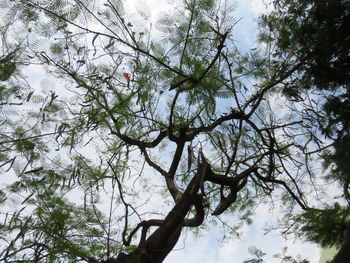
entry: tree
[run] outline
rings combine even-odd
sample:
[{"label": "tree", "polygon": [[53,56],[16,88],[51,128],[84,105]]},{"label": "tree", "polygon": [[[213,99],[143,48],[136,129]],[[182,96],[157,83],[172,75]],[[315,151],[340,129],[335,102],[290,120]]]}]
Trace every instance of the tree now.
[{"label": "tree", "polygon": [[[15,172],[15,181],[1,191],[1,201],[6,208],[0,230],[3,240],[0,260],[7,262],[154,262],[163,262],[177,242],[184,228],[197,228],[212,220],[221,221],[226,219],[219,216],[228,212],[240,223],[250,223],[253,209],[259,202],[280,199],[288,209],[287,218],[295,214],[295,209],[310,211],[309,204],[313,197],[311,164],[314,156],[324,148],[324,143],[316,138],[313,122],[297,112],[288,109],[294,102],[285,101],[286,108],[276,111],[276,105],[269,100],[292,79],[297,77],[309,58],[308,54],[297,54],[298,60],[291,56],[282,61],[254,49],[245,55],[235,47],[231,32],[235,22],[226,3],[204,0],[188,0],[174,7],[173,15],[165,14],[159,18],[154,29],[147,7],[139,10],[140,21],[126,12],[121,1],[109,0],[98,3],[87,0],[63,1],[36,0],[12,1],[3,7],[6,12],[2,46],[4,50],[0,75],[4,84],[1,90],[2,107],[15,107],[18,116],[2,115],[0,140],[2,169]],[[18,80],[24,78],[25,65],[41,65],[54,78],[59,87],[43,94],[34,86],[27,90]],[[146,202],[159,192],[165,203],[162,211]],[[83,202],[77,201],[74,195],[83,195]],[[19,28],[23,34],[13,34]],[[19,98],[16,91],[24,92]],[[22,101],[13,105],[15,99]]]},{"label": "tree", "polygon": [[275,57],[275,64],[282,66],[288,57],[287,62],[302,63],[298,77],[293,79],[283,87],[285,94],[294,99],[308,92],[317,92],[320,99],[316,102],[313,98],[308,107],[303,107],[302,112],[312,121],[334,148],[323,152],[324,166],[330,170],[327,176],[329,182],[338,182],[342,189],[342,205],[336,202],[330,206],[306,211],[301,218],[303,235],[308,239],[326,246],[337,246],[341,249],[332,262],[347,262],[350,257],[349,250],[350,239],[349,234],[350,229],[349,210],[350,199],[349,190],[350,182],[349,149],[350,133],[349,126],[350,122],[349,115],[350,73],[349,69],[350,55],[350,36],[348,26],[350,19],[350,1],[308,1],[278,0],[274,2],[276,9],[270,14],[262,17],[261,23],[262,29],[261,40],[269,46],[274,46],[273,56]]}]

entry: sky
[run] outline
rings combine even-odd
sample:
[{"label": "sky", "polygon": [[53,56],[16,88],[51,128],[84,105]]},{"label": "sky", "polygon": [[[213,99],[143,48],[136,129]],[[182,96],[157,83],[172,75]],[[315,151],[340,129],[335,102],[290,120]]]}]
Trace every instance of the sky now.
[{"label": "sky", "polygon": [[[249,246],[254,246],[268,254],[263,258],[265,263],[279,263],[281,259],[273,258],[273,255],[281,252],[283,247],[288,247],[288,253],[295,257],[299,254],[304,258],[309,259],[311,263],[318,263],[320,256],[319,248],[315,245],[291,238],[290,240],[286,240],[281,237],[278,230],[272,233],[266,234],[264,230],[266,224],[274,221],[279,210],[272,211],[265,205],[261,205],[256,209],[252,225],[242,227],[239,239],[237,236],[229,237],[223,241],[222,237],[225,234],[219,225],[210,225],[208,229],[203,231],[197,236],[188,230],[184,230],[182,235],[178,243],[175,248],[164,262],[167,263],[191,263],[195,262],[206,263],[218,262],[223,263],[242,263],[243,261],[252,257],[248,251]],[[237,7],[236,11],[237,17],[240,21],[233,30],[233,36],[238,46],[242,48],[253,47],[254,45],[258,27],[257,26],[258,16],[266,11],[266,6],[262,0],[242,0],[237,2]],[[128,0],[129,9],[139,10],[146,2],[153,18],[159,12],[169,7],[169,3],[171,4],[173,0]],[[44,91],[49,86],[55,85],[48,80],[38,76],[37,80]],[[42,74],[38,69],[38,75]]]}]

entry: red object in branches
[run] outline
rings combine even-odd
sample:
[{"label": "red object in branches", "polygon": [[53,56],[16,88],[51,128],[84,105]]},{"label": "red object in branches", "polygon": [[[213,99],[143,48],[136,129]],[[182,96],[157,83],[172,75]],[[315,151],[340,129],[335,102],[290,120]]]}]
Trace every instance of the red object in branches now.
[{"label": "red object in branches", "polygon": [[125,79],[131,80],[131,74],[130,74],[126,72],[123,73],[124,78],[127,78]]}]

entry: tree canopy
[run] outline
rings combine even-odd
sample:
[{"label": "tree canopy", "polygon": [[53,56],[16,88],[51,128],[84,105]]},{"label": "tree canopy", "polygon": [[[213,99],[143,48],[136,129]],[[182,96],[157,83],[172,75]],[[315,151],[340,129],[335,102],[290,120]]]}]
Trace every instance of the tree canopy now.
[{"label": "tree canopy", "polygon": [[343,246],[333,262],[346,262],[350,255],[345,251],[349,251],[349,206],[350,202],[349,187],[350,180],[349,147],[350,132],[349,127],[349,95],[350,73],[349,69],[350,55],[350,32],[348,26],[350,19],[350,1],[300,1],[278,0],[273,3],[277,8],[269,14],[261,18],[262,31],[260,36],[262,41],[269,46],[275,47],[272,53],[275,58],[276,64],[291,63],[302,62],[303,65],[297,77],[283,87],[283,91],[291,99],[297,99],[307,91],[316,91],[319,99],[312,97],[309,106],[302,109],[306,117],[312,120],[315,127],[333,144],[333,148],[322,152],[323,166],[329,170],[326,177],[328,182],[337,183],[342,187],[342,205],[335,201],[332,207],[320,209],[309,209],[302,215],[302,233],[310,240],[326,246]]},{"label": "tree canopy", "polygon": [[[276,9],[269,14],[261,17],[259,43],[247,52],[237,49],[232,31],[237,21],[229,1],[189,0],[173,3],[171,14],[164,12],[154,20],[147,5],[140,5],[133,14],[121,0],[94,1],[88,0],[16,0],[2,3],[0,74],[0,170],[8,183],[0,189],[1,214],[0,219],[0,262],[86,262],[90,263],[163,262],[174,247],[184,229],[198,229],[215,222],[229,227],[232,236],[239,227],[252,222],[255,207],[262,203],[282,203],[286,210],[280,226],[285,233],[292,232],[323,245],[337,245],[342,248],[333,263],[345,262],[349,244],[349,143],[349,37],[347,25],[350,11],[348,1],[304,1],[286,0],[274,1]],[[341,184],[338,203],[328,200],[322,185],[324,179]],[[255,251],[256,262],[262,262],[261,253]],[[38,75],[45,75],[45,79],[38,83]]]}]

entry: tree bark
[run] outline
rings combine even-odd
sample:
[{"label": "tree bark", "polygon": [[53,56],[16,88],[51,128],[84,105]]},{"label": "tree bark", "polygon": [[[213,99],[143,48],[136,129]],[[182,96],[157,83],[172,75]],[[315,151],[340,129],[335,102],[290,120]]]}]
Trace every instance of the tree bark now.
[{"label": "tree bark", "polygon": [[331,262],[332,263],[349,263],[350,261],[350,226],[347,226],[347,227],[344,232],[344,240],[342,245],[339,251],[336,255]]},{"label": "tree bark", "polygon": [[162,263],[165,258],[169,254],[176,244],[180,236],[181,231],[185,224],[185,218],[192,205],[194,205],[199,188],[209,170],[208,164],[202,162],[199,166],[196,176],[190,182],[185,191],[172,210],[168,214],[164,220],[163,224],[158,227],[151,235],[130,254],[120,253],[116,259],[109,259],[104,263]]}]

